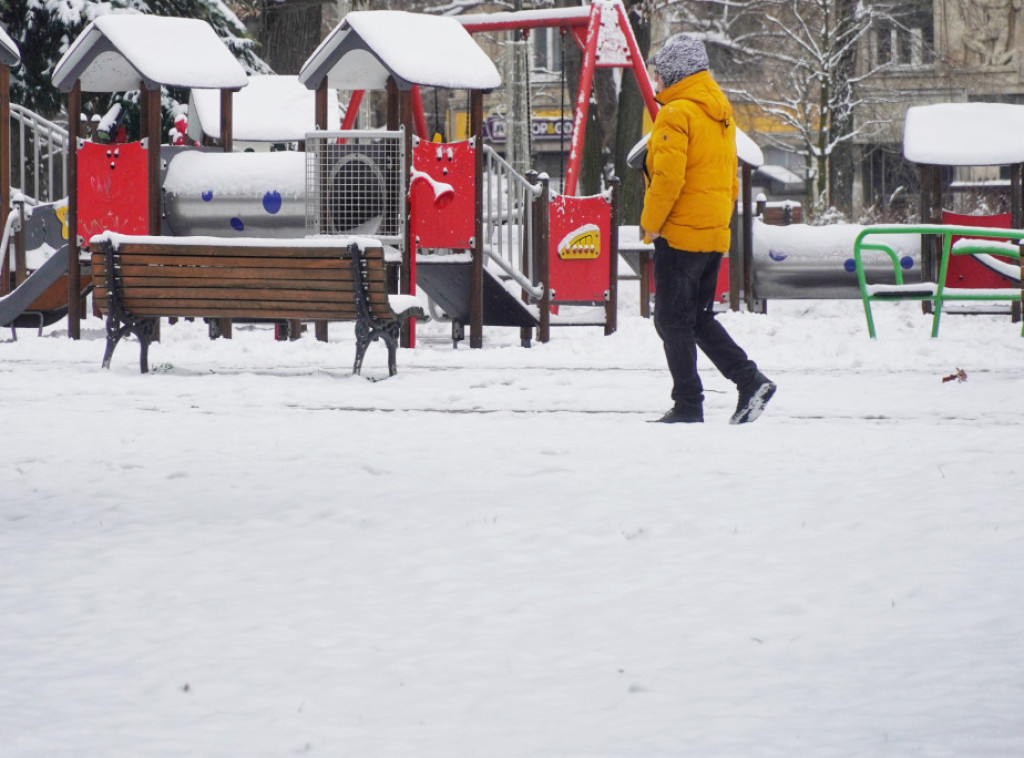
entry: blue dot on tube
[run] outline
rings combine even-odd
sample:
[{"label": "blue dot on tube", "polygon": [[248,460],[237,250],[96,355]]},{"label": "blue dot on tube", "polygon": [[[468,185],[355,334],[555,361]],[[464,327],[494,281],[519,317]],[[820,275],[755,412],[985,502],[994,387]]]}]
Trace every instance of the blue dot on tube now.
[{"label": "blue dot on tube", "polygon": [[244,230],[244,224],[242,220],[238,217],[234,217],[230,219],[230,224],[233,229],[240,232]]},{"label": "blue dot on tube", "polygon": [[271,214],[275,214],[279,212],[282,206],[282,199],[280,193],[276,191],[268,191],[263,197],[263,206],[267,213]]},{"label": "blue dot on tube", "polygon": [[901,266],[904,270],[908,270],[912,269],[914,264],[913,259],[909,256],[903,256],[900,261]]},{"label": "blue dot on tube", "polygon": [[845,270],[852,273],[856,271],[856,264],[854,259],[850,258],[845,261],[844,266]]},{"label": "blue dot on tube", "polygon": [[210,202],[213,198],[213,190],[202,191],[202,200],[205,202]]}]

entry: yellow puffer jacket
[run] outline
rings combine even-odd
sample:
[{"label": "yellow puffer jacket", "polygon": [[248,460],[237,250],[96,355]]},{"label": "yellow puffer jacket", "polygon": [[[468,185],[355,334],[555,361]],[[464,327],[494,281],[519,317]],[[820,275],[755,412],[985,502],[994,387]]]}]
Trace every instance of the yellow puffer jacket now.
[{"label": "yellow puffer jacket", "polygon": [[727,252],[730,244],[730,222],[738,192],[737,157],[732,109],[724,94],[707,70],[687,77],[663,90],[656,98],[663,106],[656,117],[648,144],[646,164],[648,181],[640,223],[645,232],[659,232],[673,248],[695,252]]}]

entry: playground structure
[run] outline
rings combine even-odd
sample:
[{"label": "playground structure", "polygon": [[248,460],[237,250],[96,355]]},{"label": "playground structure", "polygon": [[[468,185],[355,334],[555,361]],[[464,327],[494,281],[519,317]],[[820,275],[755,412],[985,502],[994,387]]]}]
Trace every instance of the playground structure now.
[{"label": "playground structure", "polygon": [[[234,154],[235,124],[247,127],[252,119],[234,117],[255,81],[239,79],[238,67],[212,51],[208,30],[193,29],[203,43],[190,49],[203,75],[185,78],[156,55],[180,35],[164,19],[98,20],[81,35],[55,70],[54,83],[67,93],[72,126],[67,217],[80,245],[68,247],[67,304],[70,337],[79,337],[83,298],[70,296],[88,287],[88,239],[104,230],[148,234],[281,237],[347,233],[374,234],[389,247],[401,292],[414,292],[418,282],[435,303],[434,313],[451,319],[456,341],[468,324],[471,346],[481,346],[484,325],[519,326],[526,343],[533,327],[544,342],[552,325],[602,325],[608,334],[616,328],[619,233],[614,224],[614,186],[596,198],[575,198],[593,69],[604,66],[628,68],[635,74],[651,116],[656,110],[649,79],[621,5],[601,0],[590,6],[539,12],[469,15],[456,22],[466,31],[555,28],[572,35],[584,54],[564,196],[551,192],[543,176],[522,177],[482,141],[482,94],[501,83],[492,64],[473,42],[468,57],[451,60],[452,47],[468,41],[430,27],[454,22],[412,14],[375,12],[350,14],[310,57],[298,81],[315,92],[313,132],[238,133],[246,139],[301,142],[306,153]],[[81,91],[115,92],[140,86],[144,136],[137,144],[109,146],[79,136]],[[472,138],[465,143],[426,143],[419,86],[464,86],[471,91]],[[147,146],[160,143],[157,106],[161,86],[190,86],[192,111],[187,134],[206,149],[164,146],[151,152]],[[347,130],[364,89],[388,90],[388,131],[363,134]],[[341,132],[333,133],[332,87],[352,91]],[[120,79],[107,74],[98,59],[119,58]],[[423,60],[451,62],[441,74]],[[733,304],[737,306],[740,276],[733,275]],[[744,217],[749,221],[751,202],[747,192]],[[480,87],[479,71],[491,77]],[[443,44],[424,49],[424,40]]]},{"label": "playground structure", "polygon": [[[633,71],[652,117],[658,107],[621,3],[599,0],[586,7],[443,18],[391,11],[351,12],[311,55],[298,77],[247,77],[204,22],[128,15],[97,18],[73,44],[54,72],[54,83],[68,94],[69,123],[67,170],[35,182],[52,188],[68,181],[67,203],[21,209],[29,232],[16,248],[15,268],[37,272],[14,277],[16,291],[0,301],[0,324],[22,326],[68,316],[68,335],[78,338],[89,277],[88,241],[99,232],[232,239],[356,234],[372,236],[385,245],[396,291],[430,295],[432,315],[450,320],[456,344],[468,325],[471,347],[481,347],[484,326],[520,327],[525,345],[536,327],[538,339],[547,341],[552,325],[600,325],[609,333],[615,330],[619,252],[641,277],[641,309],[649,313],[650,249],[615,224],[614,187],[594,198],[575,198],[593,70],[606,65]],[[575,40],[584,55],[563,195],[552,192],[544,175],[521,176],[483,141],[483,95],[502,83],[493,64],[471,38],[475,32],[558,28]],[[856,264],[849,241],[837,257],[794,243],[800,226],[771,229],[756,220],[749,175],[764,159],[754,142],[738,132],[737,145],[743,175],[741,205],[734,227],[734,248],[720,279],[719,302],[734,309],[762,310],[768,298],[859,297],[858,265],[870,281],[893,280],[885,260],[868,256]],[[81,92],[125,92],[139,89],[144,137],[137,143],[99,144],[81,126]],[[463,89],[469,91],[471,138],[455,144],[428,142],[419,87]],[[191,90],[188,138],[202,145],[161,146],[159,102],[162,86],[185,86]],[[359,99],[369,88],[387,91],[387,123],[385,131],[352,130]],[[285,127],[253,127],[268,98],[292,103],[287,112],[304,114]],[[56,250],[65,244],[68,228],[76,229],[76,242],[35,268],[23,265],[25,249]],[[297,144],[303,152],[233,152],[239,141]],[[192,62],[183,73],[169,50],[187,36]],[[917,249],[900,258],[915,278],[929,259]],[[56,306],[40,316],[38,298],[56,292]],[[1015,175],[1015,227],[1020,221],[1020,168]],[[338,90],[352,93],[343,115],[336,107]],[[61,148],[60,136],[46,136],[50,155]],[[405,346],[416,343],[413,325],[402,335]],[[12,43],[2,59],[18,63]],[[230,336],[229,321],[210,329]],[[326,339],[327,323],[317,323],[317,337]]]},{"label": "playground structure", "polygon": [[[452,319],[454,337],[468,323],[471,346],[481,346],[483,325],[521,326],[547,340],[551,323],[602,324],[608,332],[615,330],[616,261],[612,190],[594,199],[552,195],[543,178],[519,176],[482,141],[482,95],[501,84],[496,69],[462,25],[450,19],[395,12],[350,13],[309,58],[298,81],[314,92],[315,128],[301,141],[306,153],[233,154],[234,99],[249,83],[237,63],[215,52],[211,30],[189,20],[131,16],[101,17],[87,28],[56,67],[52,80],[69,98],[68,221],[77,238],[67,251],[69,336],[80,337],[82,286],[87,286],[89,239],[102,231],[152,235],[301,236],[308,234],[371,234],[389,246],[401,292],[415,292],[417,269],[422,261],[424,291],[437,296],[435,313]],[[89,139],[79,128],[82,92],[117,92],[139,89],[144,137],[134,144],[104,144]],[[418,86],[469,89],[474,111],[472,139],[464,143],[429,144],[416,135]],[[164,85],[191,88],[195,115],[189,129],[206,147],[159,147],[159,92]],[[367,133],[345,130],[361,92],[372,87],[388,90],[388,131]],[[332,85],[353,92],[341,131],[332,132],[328,114]],[[615,4],[600,2],[592,10],[590,57],[595,62],[601,12],[622,14]],[[185,38],[193,59],[185,72],[178,71],[168,47]],[[589,315],[566,314],[579,306],[589,307]],[[370,154],[386,145],[383,158]],[[263,210],[245,213],[245,204]]]}]

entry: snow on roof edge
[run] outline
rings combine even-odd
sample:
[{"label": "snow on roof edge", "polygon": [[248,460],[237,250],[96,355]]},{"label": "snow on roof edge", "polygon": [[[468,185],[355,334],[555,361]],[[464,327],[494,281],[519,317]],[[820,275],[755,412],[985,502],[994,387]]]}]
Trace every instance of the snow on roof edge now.
[{"label": "snow on roof edge", "polygon": [[0,64],[11,66],[17,65],[21,60],[20,52],[16,44],[4,28],[0,25]]},{"label": "snow on roof edge", "polygon": [[905,159],[916,164],[955,166],[1005,165],[1024,162],[1024,140],[1019,139],[1024,130],[1024,106],[1001,103],[960,102],[924,105],[908,108],[904,124],[903,151]]},{"label": "snow on roof edge", "polygon": [[326,76],[338,89],[357,89],[345,82],[346,68],[358,68],[359,57],[346,61],[349,52],[363,48],[388,72],[404,83],[453,89],[469,89],[488,90],[501,86],[501,78],[493,62],[465,29],[455,18],[402,11],[376,10],[349,12],[300,68],[299,79],[307,88],[315,89]]},{"label": "snow on roof edge", "polygon": [[156,16],[131,12],[101,15],[87,25],[54,67],[51,80],[60,91],[69,92],[76,80],[82,82],[83,90],[91,92],[111,92],[137,89],[139,82],[145,81],[147,85],[176,86],[185,88],[240,89],[248,83],[246,72],[207,22],[197,19]]}]

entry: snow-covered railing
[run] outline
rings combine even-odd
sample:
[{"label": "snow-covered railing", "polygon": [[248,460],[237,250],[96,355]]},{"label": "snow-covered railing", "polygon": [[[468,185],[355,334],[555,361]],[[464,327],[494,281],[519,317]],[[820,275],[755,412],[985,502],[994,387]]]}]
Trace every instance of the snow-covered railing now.
[{"label": "snow-covered railing", "polygon": [[55,201],[66,197],[68,193],[66,168],[68,147],[68,135],[65,129],[54,123],[17,104],[12,104],[10,108],[12,125],[11,131],[12,182],[13,188],[21,193],[30,205]]},{"label": "snow-covered railing", "polygon": [[535,184],[516,172],[506,161],[491,148],[485,145],[482,195],[483,199],[483,249],[488,258],[533,298],[540,299],[543,294],[542,275],[538,270],[540,256],[535,249],[538,243],[538,215],[536,205],[543,192],[544,184]]}]

